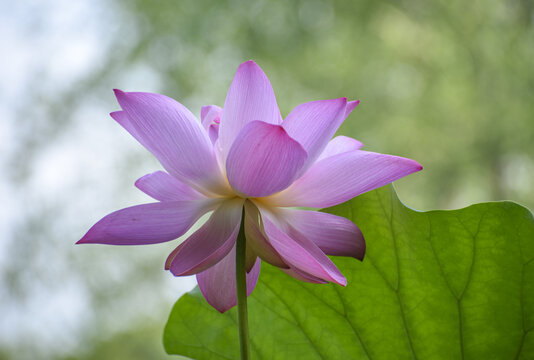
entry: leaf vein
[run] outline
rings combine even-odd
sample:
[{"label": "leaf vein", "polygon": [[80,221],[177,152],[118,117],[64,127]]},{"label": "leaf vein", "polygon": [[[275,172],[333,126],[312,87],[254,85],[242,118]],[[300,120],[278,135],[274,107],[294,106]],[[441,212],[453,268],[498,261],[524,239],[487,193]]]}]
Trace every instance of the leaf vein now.
[{"label": "leaf vein", "polygon": [[341,302],[343,306],[344,314],[344,318],[350,326],[359,342],[363,351],[368,359],[371,360],[371,358],[368,351],[361,338],[359,332],[356,328],[351,320],[347,315],[347,307],[344,299],[341,295],[338,288],[334,285],[333,286],[333,287]]},{"label": "leaf vein", "polygon": [[[404,307],[399,293],[400,283],[400,258],[398,253],[397,244],[396,234],[393,228],[393,201],[390,206],[391,206],[391,213],[390,217],[387,217],[390,225],[389,227],[392,240],[393,248],[396,262],[397,276],[397,285],[395,289],[395,293],[399,304],[401,316],[403,324],[405,330],[412,355],[413,359],[418,359],[417,358],[410,333],[407,324]],[[383,205],[381,198],[379,198],[379,202],[381,206],[386,214],[384,203]]]},{"label": "leaf vein", "polygon": [[300,322],[293,309],[286,303],[282,297],[277,294],[274,290],[268,283],[264,283],[265,286],[273,293],[278,296],[278,297],[282,303],[288,310],[295,320],[298,326],[297,325],[298,328],[321,359],[325,359],[325,358],[321,353],[319,350],[311,340],[311,339]]}]

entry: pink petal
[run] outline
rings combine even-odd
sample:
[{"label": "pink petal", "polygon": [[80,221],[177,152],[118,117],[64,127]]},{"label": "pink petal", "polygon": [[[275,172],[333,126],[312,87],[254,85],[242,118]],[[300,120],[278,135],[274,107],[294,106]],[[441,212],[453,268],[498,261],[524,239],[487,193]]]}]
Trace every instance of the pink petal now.
[{"label": "pink petal", "polygon": [[112,113],[112,116],[149,150],[153,153],[167,171],[173,176],[195,187],[223,194],[227,192],[228,188],[221,173],[213,148],[211,141],[199,122],[189,110],[175,100],[162,95],[147,93],[126,93],[115,89],[116,98],[128,117],[123,113]]},{"label": "pink petal", "polygon": [[262,209],[260,209],[263,221],[265,232],[269,241],[284,260],[289,266],[313,277],[336,283],[345,286],[347,282],[345,278],[327,256],[309,239],[297,232],[293,232],[291,237],[279,227],[284,225]]},{"label": "pink petal", "polygon": [[210,105],[208,106],[203,106],[201,110],[201,121],[204,128],[208,134],[212,144],[215,144],[218,138],[220,119],[222,112],[222,108],[215,105]]},{"label": "pink petal", "polygon": [[[236,289],[236,258],[236,252],[235,247],[220,261],[215,265],[208,269],[196,275],[199,287],[207,302],[217,310],[223,313],[237,304]],[[261,261],[257,258],[251,271],[246,274],[247,292],[247,297],[251,294],[255,287],[259,276]]]},{"label": "pink petal", "polygon": [[338,99],[315,101],[299,105],[286,118],[283,123],[284,128],[290,136],[301,144],[308,154],[307,164],[303,170],[309,167],[321,153],[344,120],[347,106],[347,98],[338,98]]},{"label": "pink petal", "polygon": [[245,231],[247,242],[247,249],[249,249],[263,260],[272,265],[282,268],[286,268],[288,267],[278,253],[269,242],[266,237],[258,208],[250,201],[245,201]]},{"label": "pink petal", "polygon": [[280,269],[288,275],[295,278],[295,279],[299,280],[316,284],[325,284],[329,282],[316,277],[315,277],[299,270],[295,268],[290,268],[286,269]]},{"label": "pink petal", "polygon": [[206,223],[173,251],[169,257],[167,262],[172,261],[170,265],[170,271],[176,276],[190,275],[198,273],[207,269],[217,263],[229,253],[235,242],[240,227],[243,203],[243,199],[237,198],[222,203],[214,212]]},{"label": "pink petal", "polygon": [[222,109],[218,106],[214,105],[210,105],[206,106],[202,106],[201,111],[201,122],[205,129],[207,130],[210,124],[214,124],[212,123],[219,124],[220,122],[220,118],[222,113]]},{"label": "pink petal", "polygon": [[330,140],[326,147],[317,159],[316,162],[328,157],[342,153],[355,150],[359,150],[363,147],[363,143],[362,143],[357,140],[344,136],[338,136]]},{"label": "pink petal", "polygon": [[252,121],[257,120],[272,124],[281,124],[281,117],[273,90],[268,78],[257,64],[253,61],[247,61],[239,66],[228,92],[224,105],[219,133],[220,143],[223,155],[223,159],[225,159],[235,139],[246,124]]},{"label": "pink petal", "polygon": [[345,118],[349,116],[350,114],[354,109],[358,104],[359,106],[360,100],[354,100],[356,101],[351,101],[347,102],[347,105],[345,113]]},{"label": "pink petal", "polygon": [[110,116],[116,121],[135,138],[138,142],[151,151],[148,147],[148,143],[145,140],[137,131],[133,125],[125,111],[121,110],[122,111],[117,111],[110,113]]},{"label": "pink petal", "polygon": [[218,139],[219,127],[221,126],[218,124],[212,124],[209,126],[208,133],[209,137],[212,142],[212,144],[215,144]]},{"label": "pink petal", "polygon": [[140,178],[135,182],[135,186],[148,195],[159,201],[181,201],[206,199],[206,196],[200,193],[189,186],[166,173],[162,171],[156,171]]},{"label": "pink petal", "polygon": [[297,207],[311,207],[318,208],[334,206],[361,194],[385,185],[407,175],[421,170],[422,166],[414,160],[395,156],[357,150],[332,156],[315,163],[302,177],[297,180],[287,189],[263,200],[270,206]]},{"label": "pink petal", "polygon": [[274,125],[259,121],[253,121],[246,125],[235,140],[227,159],[226,165],[228,181],[234,190],[249,197],[263,197],[282,190],[289,186],[296,178],[307,157],[306,152],[299,143],[292,139],[280,125]]},{"label": "pink petal", "polygon": [[115,245],[140,245],[160,243],[176,239],[184,234],[200,217],[214,206],[214,200],[205,201],[169,201],[139,205],[116,211],[106,216],[94,225],[77,244],[92,243]]},{"label": "pink petal", "polygon": [[313,242],[324,252],[329,255],[342,256],[352,256],[362,261],[365,253],[365,241],[362,233],[358,227],[348,219],[338,216],[322,212],[290,209],[279,209],[280,217],[289,225],[288,235],[292,237],[299,236],[294,234],[295,231]]}]

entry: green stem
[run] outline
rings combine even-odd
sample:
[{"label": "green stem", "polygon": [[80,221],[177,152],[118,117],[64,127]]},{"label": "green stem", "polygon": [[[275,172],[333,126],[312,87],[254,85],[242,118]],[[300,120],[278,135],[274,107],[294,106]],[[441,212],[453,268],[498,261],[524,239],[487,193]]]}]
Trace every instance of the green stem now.
[{"label": "green stem", "polygon": [[237,238],[236,251],[236,281],[237,295],[238,317],[238,322],[241,360],[250,360],[250,355],[249,334],[248,327],[247,300],[246,275],[246,270],[245,266],[246,256],[246,240],[244,228],[245,214],[245,210],[243,206],[240,230]]}]

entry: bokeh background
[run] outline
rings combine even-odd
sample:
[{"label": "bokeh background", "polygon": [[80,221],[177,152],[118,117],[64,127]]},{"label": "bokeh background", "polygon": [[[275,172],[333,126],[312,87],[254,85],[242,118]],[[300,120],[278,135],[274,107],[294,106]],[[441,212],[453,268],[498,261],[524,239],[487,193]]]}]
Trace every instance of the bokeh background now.
[{"label": "bokeh background", "polygon": [[167,359],[161,344],[163,327],[174,300],[195,285],[195,278],[174,278],[162,269],[165,258],[176,243],[142,247],[73,246],[92,224],[110,211],[151,200],[133,187],[135,179],[159,168],[157,162],[107,115],[118,108],[111,89],[164,93],[180,101],[199,116],[201,104],[222,104],[238,63],[253,58],[270,77],[283,115],[302,102],[344,96],[362,101],[339,131],[362,141],[368,150],[411,157],[423,164],[425,170],[396,183],[399,195],[408,205],[421,210],[462,207],[475,202],[509,199],[534,209],[534,3],[529,0],[417,1],[335,0],[220,0],[216,1],[122,0],[0,1],[0,359]]}]

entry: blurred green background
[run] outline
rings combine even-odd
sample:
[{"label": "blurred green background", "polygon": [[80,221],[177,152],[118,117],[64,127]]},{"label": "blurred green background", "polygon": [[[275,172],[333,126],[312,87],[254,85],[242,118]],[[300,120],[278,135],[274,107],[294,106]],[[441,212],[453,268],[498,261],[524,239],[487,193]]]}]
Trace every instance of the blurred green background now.
[{"label": "blurred green background", "polygon": [[476,202],[508,199],[534,209],[534,13],[534,2],[527,0],[421,1],[320,0],[286,1],[203,0],[189,1],[150,0],[12,1],[0,0],[0,163],[1,169],[0,192],[3,202],[0,213],[0,359],[167,359],[161,344],[162,329],[175,299],[194,285],[194,278],[175,278],[162,270],[166,255],[176,244],[122,248],[99,246],[77,247],[73,245],[95,221],[115,209],[151,200],[133,187],[135,179],[160,167],[155,160],[106,114],[119,108],[110,89],[159,92],[179,100],[198,116],[203,104],[221,104],[238,64],[253,58],[270,78],[283,115],[302,102],[344,96],[362,101],[339,131],[362,141],[368,150],[414,158],[424,166],[424,170],[395,183],[402,201],[417,209],[456,208]]}]

